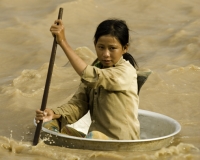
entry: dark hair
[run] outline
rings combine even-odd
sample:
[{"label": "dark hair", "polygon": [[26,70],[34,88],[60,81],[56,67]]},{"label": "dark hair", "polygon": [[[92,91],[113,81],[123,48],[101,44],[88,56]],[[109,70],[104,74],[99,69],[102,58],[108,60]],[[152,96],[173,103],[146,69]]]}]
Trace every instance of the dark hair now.
[{"label": "dark hair", "polygon": [[118,39],[120,43],[123,47],[129,43],[129,30],[127,26],[125,21],[116,19],[109,19],[107,20],[106,20],[100,23],[96,30],[94,37],[94,44],[96,44],[99,38],[104,35],[110,35],[117,38]]},{"label": "dark hair", "polygon": [[[109,19],[100,23],[97,28],[94,37],[94,44],[96,45],[97,42],[100,37],[104,35],[110,35],[114,37],[119,40],[119,41],[122,46],[123,47],[129,43],[129,29],[125,21],[124,20],[114,19]],[[135,68],[138,67],[138,66],[134,58],[129,53],[125,53],[123,56],[124,59],[129,61]]]},{"label": "dark hair", "polygon": [[127,53],[124,53],[123,56],[124,59],[129,61],[132,65],[134,68],[138,69],[139,68],[137,63],[131,54]]}]

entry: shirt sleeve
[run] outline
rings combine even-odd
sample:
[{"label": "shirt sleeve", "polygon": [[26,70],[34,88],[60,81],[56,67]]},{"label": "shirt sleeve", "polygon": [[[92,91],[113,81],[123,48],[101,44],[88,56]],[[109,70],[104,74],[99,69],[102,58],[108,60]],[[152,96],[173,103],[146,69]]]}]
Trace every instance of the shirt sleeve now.
[{"label": "shirt sleeve", "polygon": [[60,114],[61,116],[60,121],[65,121],[65,125],[74,123],[84,116],[88,111],[88,98],[86,92],[86,86],[82,83],[81,83],[78,89],[74,95],[67,103],[62,105],[59,107],[52,109],[55,114]]},{"label": "shirt sleeve", "polygon": [[126,90],[130,87],[131,83],[137,83],[137,76],[136,71],[134,67],[132,67],[130,63],[125,61],[125,62],[121,64],[114,67],[107,68],[103,69],[97,68],[98,67],[88,65],[85,69],[81,78],[82,82],[86,85],[93,88],[102,87],[107,90],[114,91],[121,91]]}]

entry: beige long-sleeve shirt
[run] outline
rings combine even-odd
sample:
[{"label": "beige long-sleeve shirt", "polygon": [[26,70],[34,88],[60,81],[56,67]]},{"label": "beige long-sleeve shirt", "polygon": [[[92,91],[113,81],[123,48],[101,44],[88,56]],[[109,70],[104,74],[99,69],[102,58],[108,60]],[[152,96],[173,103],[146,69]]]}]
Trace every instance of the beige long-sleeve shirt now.
[{"label": "beige long-sleeve shirt", "polygon": [[99,132],[103,134],[112,139],[125,140],[139,139],[140,131],[140,127],[138,119],[138,112],[139,98],[137,92],[137,76],[135,68],[127,61],[122,58],[112,67],[103,69],[88,65],[85,70],[81,78],[82,83],[80,85],[77,91],[69,102],[59,107],[52,110],[57,114],[61,114],[61,120],[67,122],[65,123],[71,124],[75,122],[85,115],[88,111],[90,111],[92,123],[91,124],[88,133],[95,132]]}]

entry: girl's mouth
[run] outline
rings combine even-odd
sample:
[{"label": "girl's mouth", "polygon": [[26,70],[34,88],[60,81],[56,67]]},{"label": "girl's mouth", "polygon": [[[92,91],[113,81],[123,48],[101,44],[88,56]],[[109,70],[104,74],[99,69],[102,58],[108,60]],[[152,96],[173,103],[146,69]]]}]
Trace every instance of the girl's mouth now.
[{"label": "girl's mouth", "polygon": [[110,60],[103,60],[104,63],[110,63],[112,61]]}]

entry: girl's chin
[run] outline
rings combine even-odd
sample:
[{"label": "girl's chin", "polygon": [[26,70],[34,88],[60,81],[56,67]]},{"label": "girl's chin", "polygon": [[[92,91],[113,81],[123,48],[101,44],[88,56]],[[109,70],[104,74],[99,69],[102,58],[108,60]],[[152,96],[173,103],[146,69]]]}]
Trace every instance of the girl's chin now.
[{"label": "girl's chin", "polygon": [[103,64],[104,69],[105,68],[108,68],[114,65],[109,65]]},{"label": "girl's chin", "polygon": [[113,64],[111,63],[106,63],[104,62],[102,63],[104,68],[108,68],[113,66]]}]

